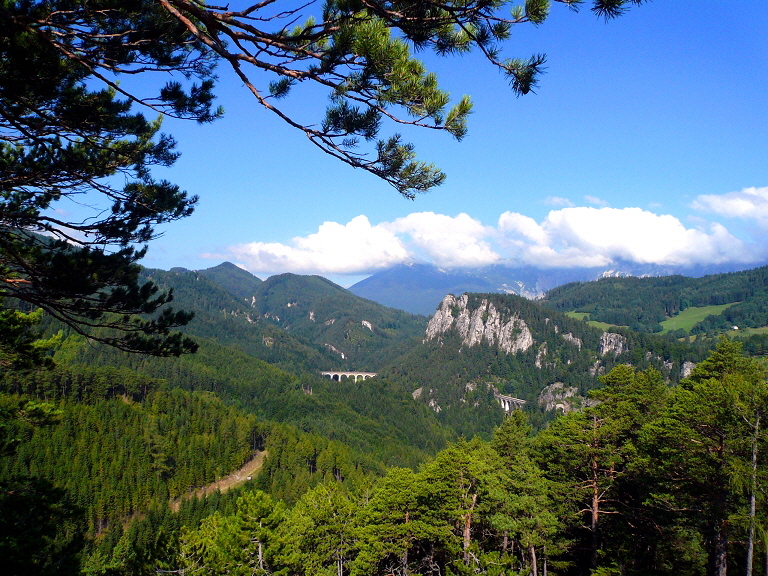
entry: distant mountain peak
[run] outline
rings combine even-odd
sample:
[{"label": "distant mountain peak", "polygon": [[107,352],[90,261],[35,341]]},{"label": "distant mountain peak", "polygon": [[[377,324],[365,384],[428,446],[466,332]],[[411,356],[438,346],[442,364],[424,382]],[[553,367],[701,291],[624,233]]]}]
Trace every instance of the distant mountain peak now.
[{"label": "distant mountain peak", "polygon": [[226,261],[218,265],[210,268],[196,271],[201,275],[206,277],[220,286],[229,293],[242,301],[250,301],[258,287],[262,284],[262,280],[257,277],[248,271],[230,262]]}]

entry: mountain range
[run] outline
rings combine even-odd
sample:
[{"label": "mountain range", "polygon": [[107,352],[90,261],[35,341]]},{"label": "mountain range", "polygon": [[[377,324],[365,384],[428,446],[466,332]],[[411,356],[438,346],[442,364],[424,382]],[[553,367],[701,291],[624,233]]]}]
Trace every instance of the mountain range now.
[{"label": "mountain range", "polygon": [[[539,301],[489,289],[491,279],[502,280],[502,269],[491,270],[485,280],[470,275],[407,267],[412,279],[434,279],[421,284],[436,292],[441,281],[458,281],[475,292],[442,296],[430,317],[411,314],[365,299],[321,277],[281,274],[262,281],[228,262],[205,270],[146,270],[147,277],[174,292],[176,305],[197,313],[186,332],[228,346],[305,378],[305,388],[338,400],[339,389],[351,395],[340,400],[367,418],[382,408],[359,398],[360,387],[346,382],[320,385],[319,372],[331,370],[376,371],[384,389],[378,401],[393,401],[393,395],[429,410],[448,435],[489,435],[505,414],[501,395],[524,401],[533,421],[541,426],[559,410],[577,409],[585,401],[588,391],[599,385],[599,377],[617,364],[630,363],[639,368],[654,367],[670,382],[676,382],[707,354],[713,340],[684,342],[677,333],[654,337],[652,329],[628,330],[629,322],[612,322],[624,326],[611,328],[593,308],[591,315],[583,311],[585,301],[604,302],[606,293],[632,295],[635,299],[613,299],[614,306],[626,302],[626,314],[641,306],[636,299],[647,299],[647,311],[663,300],[655,286],[679,286],[689,291],[696,285],[720,295],[723,278],[735,286],[750,285],[762,270],[695,279],[676,277],[619,277],[584,283],[570,283],[546,293]],[[389,274],[391,290],[408,292],[395,284],[396,274]],[[566,294],[579,294],[578,302]]]},{"label": "mountain range", "polygon": [[[150,574],[175,569],[176,555],[191,527],[215,528],[223,515],[234,515],[241,504],[267,497],[282,500],[275,510],[304,505],[312,494],[375,495],[382,476],[396,482],[428,468],[463,479],[456,446],[473,455],[508,426],[520,426],[508,439],[512,457],[531,444],[529,425],[544,437],[560,423],[585,418],[587,439],[594,433],[590,410],[600,410],[589,393],[607,384],[652,382],[662,398],[666,390],[689,390],[676,385],[710,354],[718,333],[732,331],[738,314],[745,350],[754,355],[768,353],[768,268],[702,277],[613,277],[561,285],[535,300],[486,288],[503,279],[502,270],[491,270],[485,279],[425,269],[434,290],[445,279],[464,282],[466,287],[486,290],[442,295],[428,317],[388,307],[353,293],[322,277],[284,274],[261,280],[228,262],[205,270],[143,270],[144,278],[173,293],[173,306],[195,313],[193,321],[182,329],[200,344],[197,353],[175,358],[156,358],[107,349],[63,328],[53,370],[0,372],[0,409],[26,418],[25,402],[55,403],[57,414],[46,427],[36,428],[20,418],[0,465],[0,484],[38,477],[23,490],[10,483],[1,495],[26,495],[16,514],[0,515],[0,529],[12,530],[16,541],[37,542],[37,532],[18,532],[17,525],[35,509],[45,529],[62,536],[87,531],[89,546],[83,557],[91,573]],[[249,463],[262,467],[225,495],[214,492],[217,482]],[[364,380],[324,378],[324,371],[370,371],[377,376]],[[73,511],[62,523],[46,507],[54,486],[66,500],[53,502],[51,510]],[[542,466],[562,462],[573,450],[550,457],[534,450]],[[189,497],[207,486],[214,494],[201,500]],[[481,469],[495,471],[505,468],[490,460]],[[67,550],[44,552],[44,558],[57,558]],[[286,538],[301,541],[291,523]],[[518,494],[521,488],[509,488],[498,494]],[[401,504],[387,505],[382,510],[400,510]],[[629,387],[628,396],[646,390]],[[47,329],[62,328],[49,319]]]},{"label": "mountain range", "polygon": [[694,278],[720,273],[734,272],[743,269],[735,265],[729,266],[715,265],[688,267],[653,265],[641,265],[630,262],[619,262],[609,267],[583,268],[579,267],[546,269],[510,264],[499,264],[480,268],[464,269],[443,269],[430,264],[409,263],[378,272],[350,287],[352,293],[388,306],[416,314],[431,315],[444,296],[449,293],[458,295],[467,292],[515,294],[531,299],[541,298],[550,289],[569,283],[590,281],[608,277],[659,277],[673,275],[683,275]]}]

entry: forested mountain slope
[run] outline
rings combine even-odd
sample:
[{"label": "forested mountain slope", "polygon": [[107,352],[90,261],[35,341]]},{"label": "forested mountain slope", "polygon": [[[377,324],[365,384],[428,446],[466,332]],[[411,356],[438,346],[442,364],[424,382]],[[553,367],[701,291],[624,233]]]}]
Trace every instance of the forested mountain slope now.
[{"label": "forested mountain slope", "polygon": [[163,380],[172,388],[178,387],[190,391],[213,392],[225,402],[262,419],[294,425],[305,431],[342,442],[388,465],[417,466],[424,458],[442,448],[453,435],[439,424],[432,411],[413,401],[409,390],[396,383],[377,380],[337,382],[322,378],[315,372],[291,373],[252,357],[237,348],[202,339],[197,353],[179,358],[156,358],[96,349],[71,336],[56,355],[57,361],[67,365],[110,366],[125,367],[138,373]]},{"label": "forested mountain slope", "polygon": [[[313,486],[332,481],[351,488],[371,482],[368,478],[382,474],[385,466],[370,453],[352,449],[340,442],[257,417],[255,411],[233,407],[212,392],[186,391],[160,379],[126,368],[60,365],[54,369],[22,373],[6,372],[0,376],[0,411],[5,416],[0,434],[0,542],[4,569],[10,574],[42,574],[79,573],[75,566],[81,562],[87,573],[136,574],[156,572],[146,564],[161,562],[164,554],[173,555],[181,526],[193,525],[219,508],[223,500],[216,495],[200,502],[183,498],[176,514],[170,512],[169,502],[229,474],[259,451],[266,451],[266,460],[259,474],[225,500],[231,504],[243,490],[261,489],[291,504]],[[45,426],[32,426],[26,417],[9,419],[7,415],[30,413],[42,401],[57,408]]]},{"label": "forested mountain slope", "polygon": [[269,278],[258,286],[247,304],[253,316],[264,319],[280,327],[290,334],[307,340],[332,352],[347,365],[356,370],[377,370],[383,360],[403,353],[421,333],[426,323],[426,318],[390,308],[360,297],[320,276],[305,276],[293,274],[281,274]]},{"label": "forested mountain slope", "polygon": [[617,365],[628,363],[640,369],[655,367],[668,382],[678,382],[707,352],[708,344],[694,345],[626,330],[604,332],[581,321],[518,296],[494,294],[464,294],[459,297],[447,295],[427,326],[422,342],[382,371],[382,375],[411,387],[415,396],[432,408],[444,422],[460,433],[470,436],[479,433],[486,435],[500,422],[503,412],[493,394],[510,395],[524,400],[536,423],[551,417],[556,405],[567,410],[579,408],[588,391],[598,386],[598,377]]},{"label": "forested mountain slope", "polygon": [[215,341],[221,345],[237,347],[249,355],[293,372],[318,371],[330,366],[340,368],[344,366],[343,360],[325,349],[303,339],[289,334],[270,323],[260,319],[239,299],[203,274],[183,269],[177,268],[170,271],[151,269],[144,270],[145,277],[155,283],[163,290],[173,290],[173,307],[193,312],[196,316],[183,330],[191,336]]},{"label": "forested mountain slope", "polygon": [[234,296],[245,301],[250,301],[263,281],[246,270],[245,270],[229,262],[224,262],[216,266],[207,269],[199,270],[198,273],[206,277],[221,287]]},{"label": "forested mountain slope", "polygon": [[404,353],[421,334],[427,318],[389,308],[357,296],[323,277],[286,274],[271,277],[264,282],[232,264],[225,263],[213,268],[196,272],[177,268],[170,271],[146,270],[147,277],[165,289],[174,289],[174,306],[195,312],[196,317],[185,330],[191,334],[238,346],[249,354],[292,371],[312,371],[344,369],[376,371],[385,359]]},{"label": "forested mountain slope", "polygon": [[682,276],[606,278],[592,282],[566,284],[547,292],[543,301],[544,305],[562,311],[575,311],[589,314],[589,319],[615,325],[629,326],[634,331],[657,332],[662,330],[660,322],[677,315],[688,308],[732,304],[717,315],[710,316],[693,326],[689,333],[694,334],[728,330],[733,326],[757,328],[768,325],[768,266],[745,271],[692,278]]}]

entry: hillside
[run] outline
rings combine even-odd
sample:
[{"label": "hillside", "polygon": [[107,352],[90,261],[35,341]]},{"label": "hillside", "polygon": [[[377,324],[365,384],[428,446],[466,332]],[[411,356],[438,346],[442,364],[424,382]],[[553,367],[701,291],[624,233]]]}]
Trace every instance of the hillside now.
[{"label": "hillside", "polygon": [[[351,369],[375,371],[388,359],[403,353],[421,333],[426,323],[426,318],[393,309],[360,297],[322,277],[285,274],[270,277],[264,282],[231,264],[225,263],[216,267],[194,273],[210,280],[236,300],[228,303],[216,302],[233,315],[242,317],[266,331],[271,327],[279,327],[279,332],[272,331],[267,336],[273,338],[278,333],[321,351],[324,364],[312,364],[315,370]],[[185,301],[177,299],[180,303],[195,305],[191,298]]]},{"label": "hillside", "polygon": [[460,294],[466,292],[515,294],[530,298],[540,298],[545,292],[568,283],[593,281],[602,278],[645,277],[665,277],[681,273],[696,278],[711,274],[740,269],[732,265],[701,265],[685,268],[678,266],[643,265],[618,260],[609,267],[595,267],[539,268],[532,266],[522,266],[509,262],[473,269],[445,269],[429,264],[408,263],[378,272],[350,287],[350,291],[357,295],[380,303],[386,306],[430,316],[446,294]]},{"label": "hillside", "polygon": [[[605,278],[597,281],[566,284],[548,291],[542,301],[545,306],[562,311],[572,311],[587,314],[589,320],[624,326],[636,331],[649,332],[660,332],[664,329],[663,322],[676,317],[688,309],[715,306],[723,307],[696,321],[689,328],[685,321],[675,328],[679,334],[714,334],[729,330],[734,326],[745,328],[758,328],[768,325],[768,266],[745,271],[711,275],[698,278],[675,276],[640,278]],[[675,323],[667,323],[669,329]]]},{"label": "hillside", "polygon": [[[672,387],[708,355],[709,340],[686,341],[618,328],[598,329],[575,317],[515,295],[471,293],[445,296],[430,320],[370,303],[321,278],[286,274],[255,283],[234,266],[222,265],[212,274],[181,269],[145,271],[147,276],[175,293],[174,305],[194,311],[197,317],[186,329],[201,344],[197,353],[173,359],[138,356],[96,347],[80,336],[67,334],[55,353],[56,370],[5,374],[0,379],[0,411],[34,400],[51,402],[62,418],[37,429],[21,417],[11,421],[10,448],[0,462],[0,485],[35,516],[58,539],[37,550],[46,563],[82,565],[87,573],[141,575],[232,562],[244,549],[240,537],[248,534],[243,566],[258,574],[253,539],[266,538],[265,556],[274,568],[293,562],[283,551],[300,545],[319,550],[302,531],[319,529],[327,539],[329,527],[354,524],[355,559],[361,574],[390,574],[390,564],[367,568],[369,546],[379,546],[395,528],[381,523],[382,515],[405,511],[406,519],[432,518],[446,535],[458,524],[454,516],[438,519],[455,505],[435,497],[449,489],[466,489],[465,478],[483,479],[471,534],[496,534],[491,540],[482,539],[489,567],[502,561],[523,571],[525,555],[498,555],[508,530],[495,521],[519,518],[517,503],[505,509],[507,496],[523,495],[525,515],[536,500],[538,515],[555,525],[554,512],[571,506],[572,492],[554,490],[542,500],[545,487],[582,477],[563,475],[557,467],[574,456],[557,435],[575,421],[590,439],[595,432],[589,410],[612,410],[606,403],[594,404],[587,395],[593,389],[631,396],[643,418],[651,418],[668,396],[687,387]],[[340,361],[325,343],[350,351],[344,362],[360,361],[380,366],[377,377],[362,382],[325,380],[317,373],[327,360]],[[578,526],[562,522],[556,530],[569,543],[556,556],[578,559],[588,542]],[[223,494],[217,491],[259,452],[267,455],[257,474]],[[18,507],[2,517],[0,529],[10,543],[39,537],[10,529],[27,513]],[[504,417],[514,399],[525,401],[525,409]],[[445,548],[443,566],[460,566]],[[540,435],[532,441],[526,419]],[[22,563],[25,553],[13,554],[12,561]],[[558,550],[550,538],[547,551]],[[523,537],[514,536],[517,551]],[[300,573],[322,573],[311,567]],[[239,291],[238,276],[247,284]]]},{"label": "hillside", "polygon": [[207,269],[199,270],[198,273],[206,277],[240,300],[250,301],[252,297],[262,282],[262,280],[245,270],[229,262],[223,262],[217,266]]},{"label": "hillside", "polygon": [[515,295],[483,294],[465,294],[459,297],[446,295],[427,327],[422,342],[382,371],[382,376],[411,386],[415,397],[432,408],[443,422],[458,432],[470,436],[476,433],[488,435],[501,420],[503,413],[494,394],[509,395],[526,401],[526,409],[539,424],[552,416],[556,405],[567,410],[579,408],[588,391],[599,385],[598,377],[617,365],[629,363],[639,369],[655,367],[668,382],[678,382],[708,351],[702,346],[696,347],[671,339],[636,333],[628,330],[603,331],[557,311]]},{"label": "hillside", "polygon": [[336,368],[344,367],[343,360],[325,349],[297,336],[289,334],[255,314],[244,302],[202,273],[177,268],[170,271],[145,269],[144,276],[155,283],[163,290],[173,290],[174,300],[171,306],[193,312],[196,317],[182,330],[193,337],[215,341],[224,346],[236,347],[251,356],[293,372],[320,371],[329,366]]}]

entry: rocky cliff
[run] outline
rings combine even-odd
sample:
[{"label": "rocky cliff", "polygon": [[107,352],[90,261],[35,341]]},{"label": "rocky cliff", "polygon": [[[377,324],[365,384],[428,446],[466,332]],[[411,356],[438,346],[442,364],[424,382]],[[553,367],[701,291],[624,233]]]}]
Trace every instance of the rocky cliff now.
[{"label": "rocky cliff", "polygon": [[481,300],[479,306],[472,310],[468,307],[468,295],[464,294],[459,297],[449,294],[443,300],[427,326],[425,342],[439,337],[453,328],[460,334],[463,345],[470,347],[483,342],[490,346],[495,346],[507,354],[526,351],[534,345],[534,338],[524,319],[515,314],[507,315],[501,314],[494,304],[486,299]]}]

